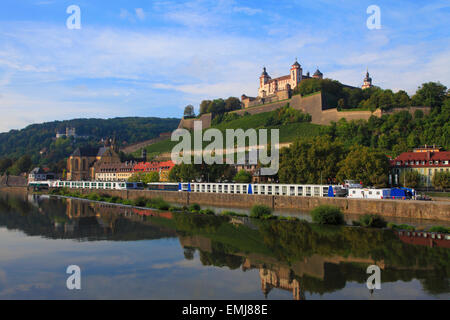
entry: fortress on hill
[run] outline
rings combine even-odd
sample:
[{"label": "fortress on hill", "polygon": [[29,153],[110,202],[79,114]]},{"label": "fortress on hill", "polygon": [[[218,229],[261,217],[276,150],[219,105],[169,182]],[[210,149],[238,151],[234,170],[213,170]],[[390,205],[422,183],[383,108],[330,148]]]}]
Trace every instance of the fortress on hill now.
[{"label": "fortress on hill", "polygon": [[[323,74],[318,68],[311,77],[308,71],[305,75],[301,66],[297,60],[291,66],[289,74],[272,79],[265,68],[259,78],[258,96],[252,97],[243,94],[241,97],[241,109],[231,112],[241,115],[245,113],[255,114],[273,111],[289,103],[290,107],[304,112],[310,114],[312,118],[311,122],[315,124],[326,125],[330,124],[332,121],[336,122],[343,118],[349,121],[362,119],[367,120],[372,116],[380,117],[384,114],[388,114],[397,112],[407,110],[412,114],[417,110],[422,110],[424,114],[429,114],[431,107],[423,107],[395,108],[388,111],[383,111],[378,109],[373,112],[369,111],[338,111],[336,107],[331,107],[326,104],[324,94],[321,92],[314,93],[303,97],[300,94],[292,95],[292,90],[302,81],[313,78],[323,79]],[[203,129],[211,127],[212,114],[202,114],[199,118],[182,119],[179,124],[179,128],[193,129],[194,121],[202,121]],[[361,87],[363,90],[372,87],[372,79],[367,71]]]}]

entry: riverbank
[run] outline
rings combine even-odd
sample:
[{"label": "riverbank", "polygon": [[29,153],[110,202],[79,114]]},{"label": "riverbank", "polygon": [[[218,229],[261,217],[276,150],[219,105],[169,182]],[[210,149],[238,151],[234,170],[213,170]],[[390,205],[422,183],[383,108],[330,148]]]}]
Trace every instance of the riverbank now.
[{"label": "riverbank", "polygon": [[[344,214],[358,215],[369,214],[376,214],[387,217],[397,218],[420,219],[425,219],[441,221],[450,221],[450,202],[440,201],[387,200],[363,199],[332,198],[281,196],[259,195],[235,194],[196,193],[180,192],[171,192],[147,190],[101,190],[100,193],[113,197],[119,197],[123,199],[134,200],[141,197],[150,198],[161,198],[168,202],[188,206],[193,203],[225,207],[251,208],[254,204],[260,204],[265,205],[275,210],[298,210],[304,212],[308,212],[320,205],[331,205],[339,207]],[[70,190],[84,194],[91,193],[91,190],[79,189]]]}]

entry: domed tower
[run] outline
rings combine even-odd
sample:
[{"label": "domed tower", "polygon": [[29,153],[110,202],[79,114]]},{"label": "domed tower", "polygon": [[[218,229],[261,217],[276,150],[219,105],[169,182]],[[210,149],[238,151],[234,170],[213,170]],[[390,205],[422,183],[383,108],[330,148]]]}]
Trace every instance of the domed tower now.
[{"label": "domed tower", "polygon": [[317,68],[314,74],[313,73],[313,78],[323,79],[323,72],[322,74],[318,68]]},{"label": "domed tower", "polygon": [[296,60],[293,65],[292,65],[290,70],[291,82],[291,87],[294,88],[301,82],[302,78],[302,70],[301,66],[296,59]]},{"label": "domed tower", "polygon": [[266,86],[271,78],[267,72],[265,67],[263,67],[263,71],[260,77],[260,81],[259,96],[263,97],[268,91],[267,89],[266,91]]},{"label": "domed tower", "polygon": [[372,79],[369,75],[368,69],[366,72],[366,77],[365,75],[364,82],[362,88],[363,89],[371,88],[372,86]]}]

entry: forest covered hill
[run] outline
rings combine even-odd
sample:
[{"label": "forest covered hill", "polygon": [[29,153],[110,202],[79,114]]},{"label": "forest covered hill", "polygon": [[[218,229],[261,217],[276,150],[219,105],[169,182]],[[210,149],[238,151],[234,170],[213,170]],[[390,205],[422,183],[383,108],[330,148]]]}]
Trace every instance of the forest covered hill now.
[{"label": "forest covered hill", "polygon": [[[172,118],[140,117],[122,117],[124,118],[100,119],[77,119],[62,121],[55,121],[38,124],[32,124],[21,130],[14,130],[4,133],[0,133],[0,159],[5,158],[14,160],[26,155],[30,156],[33,164],[46,165],[54,164],[64,160],[67,157],[78,147],[83,146],[96,146],[100,145],[102,139],[108,139],[114,137],[119,146],[124,146],[158,137],[160,133],[169,132],[177,128],[180,119]],[[67,128],[75,128],[77,137],[61,137],[56,139],[56,132],[64,133]]]}]

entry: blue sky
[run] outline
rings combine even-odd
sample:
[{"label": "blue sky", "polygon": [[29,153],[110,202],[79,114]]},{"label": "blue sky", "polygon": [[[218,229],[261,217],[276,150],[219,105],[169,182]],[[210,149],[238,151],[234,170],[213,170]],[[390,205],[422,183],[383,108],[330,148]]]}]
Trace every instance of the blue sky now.
[{"label": "blue sky", "polygon": [[[264,65],[272,77],[286,75],[296,56],[305,71],[314,72],[317,66],[328,77],[356,86],[361,85],[367,66],[375,85],[395,90],[404,89],[411,93],[423,82],[438,81],[450,87],[450,27],[450,1],[381,1],[311,0],[242,1],[232,0],[201,1],[197,0],[178,1],[121,0],[117,1],[69,0],[2,0],[0,14],[0,114],[0,132],[21,128],[29,124],[82,117],[150,116],[167,117],[180,117],[186,104],[198,105],[202,99],[257,94],[258,78]],[[66,28],[67,8],[70,4],[81,7],[81,30],[70,30]],[[368,5],[378,5],[381,10],[381,29],[369,30],[365,23],[369,16],[366,12]]]}]

